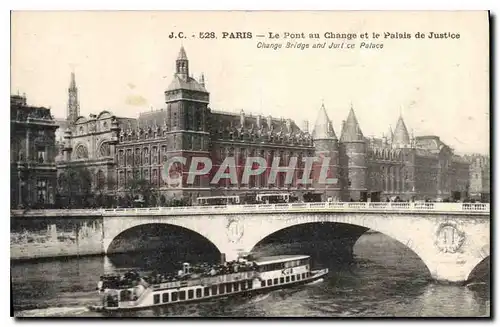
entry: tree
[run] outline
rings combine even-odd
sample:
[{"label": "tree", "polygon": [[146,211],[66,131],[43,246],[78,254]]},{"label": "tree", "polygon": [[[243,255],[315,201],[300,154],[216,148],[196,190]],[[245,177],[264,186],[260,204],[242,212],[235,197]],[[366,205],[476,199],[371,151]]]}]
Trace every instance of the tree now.
[{"label": "tree", "polygon": [[58,197],[61,205],[69,208],[89,206],[90,202],[93,198],[92,189],[92,174],[86,167],[78,166],[74,164],[70,164],[59,174],[58,181]]},{"label": "tree", "polygon": [[137,202],[141,203],[146,206],[149,205],[150,200],[155,193],[155,189],[151,183],[147,180],[143,178],[135,178],[130,179],[127,183],[127,189],[129,197],[130,206],[138,206],[134,201],[138,200]]}]

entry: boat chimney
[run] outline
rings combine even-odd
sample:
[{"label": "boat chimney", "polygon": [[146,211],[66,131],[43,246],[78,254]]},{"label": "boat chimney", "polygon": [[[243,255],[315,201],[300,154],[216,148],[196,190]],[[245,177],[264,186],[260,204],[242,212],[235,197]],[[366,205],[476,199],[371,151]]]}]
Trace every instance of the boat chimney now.
[{"label": "boat chimney", "polygon": [[226,262],[226,257],[225,253],[221,253],[220,262],[222,265]]}]

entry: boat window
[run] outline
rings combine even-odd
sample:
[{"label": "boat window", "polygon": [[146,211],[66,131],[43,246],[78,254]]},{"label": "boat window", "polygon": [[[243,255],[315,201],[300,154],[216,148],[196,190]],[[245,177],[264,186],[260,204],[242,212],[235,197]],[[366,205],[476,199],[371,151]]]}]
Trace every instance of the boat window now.
[{"label": "boat window", "polygon": [[225,289],[224,284],[220,284],[222,285],[219,285],[219,294],[225,294]]},{"label": "boat window", "polygon": [[246,290],[246,285],[248,284],[244,281],[242,282],[241,283],[241,288],[242,290]]},{"label": "boat window", "polygon": [[202,297],[202,290],[203,289],[199,288],[197,289],[196,290],[196,297],[198,298]]},{"label": "boat window", "polygon": [[209,287],[205,287],[204,290],[204,294],[205,298],[206,296],[210,296],[210,289]]},{"label": "boat window", "polygon": [[212,295],[217,295],[218,291],[217,293],[217,286],[213,285],[215,286],[212,286]]},{"label": "boat window", "polygon": [[295,275],[292,275],[291,277],[291,281],[294,282],[295,280]]},{"label": "boat window", "polygon": [[266,281],[262,280],[264,281],[261,281],[261,287],[265,287],[266,285]]},{"label": "boat window", "polygon": [[248,289],[252,289],[253,287],[252,282],[250,279],[248,282],[247,280],[247,285]]},{"label": "boat window", "polygon": [[171,294],[172,302],[177,301],[178,299],[178,292],[172,292]]},{"label": "boat window", "polygon": [[184,291],[180,291],[179,294],[179,300],[180,300],[182,301],[186,299],[186,292]]},{"label": "boat window", "polygon": [[287,283],[290,282],[290,277],[288,276],[287,275],[286,280]]},{"label": "boat window", "polygon": [[156,304],[160,303],[160,296],[159,294],[155,294],[154,297],[154,304]]},{"label": "boat window", "polygon": [[272,281],[273,280],[269,279],[267,281],[267,286],[271,286],[272,285]]},{"label": "boat window", "polygon": [[273,285],[274,283],[274,285],[278,284],[278,278],[275,278],[274,281]]},{"label": "boat window", "polygon": [[284,278],[282,277],[280,277],[280,283],[284,283]]},{"label": "boat window", "polygon": [[194,297],[194,290],[188,290],[188,299],[193,299]]},{"label": "boat window", "polygon": [[305,279],[306,278],[306,274],[304,273],[302,273],[302,279]]},{"label": "boat window", "polygon": [[226,283],[226,291],[227,293],[231,293],[232,291],[232,283],[228,283],[227,285]]},{"label": "boat window", "polygon": [[237,282],[235,282],[233,286],[234,287],[234,291],[236,292],[239,291],[239,283]]},{"label": "boat window", "polygon": [[162,294],[162,302],[165,303],[169,302],[169,293],[166,292]]},{"label": "boat window", "polygon": [[300,274],[297,274],[296,276],[297,280],[300,280],[301,278]]}]

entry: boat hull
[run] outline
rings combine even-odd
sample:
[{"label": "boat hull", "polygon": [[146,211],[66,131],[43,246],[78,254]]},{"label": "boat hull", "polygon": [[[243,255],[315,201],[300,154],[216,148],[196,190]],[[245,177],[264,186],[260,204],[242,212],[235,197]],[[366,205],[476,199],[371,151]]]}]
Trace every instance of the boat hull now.
[{"label": "boat hull", "polygon": [[328,268],[315,271],[311,271],[312,275],[308,278],[297,281],[284,284],[249,289],[241,291],[229,293],[214,295],[214,296],[191,299],[180,301],[150,305],[140,305],[133,307],[129,307],[125,308],[121,307],[107,307],[96,305],[92,306],[88,306],[88,309],[95,312],[107,312],[130,311],[135,311],[144,309],[148,309],[156,307],[164,307],[180,305],[187,303],[201,302],[221,298],[251,295],[265,294],[275,290],[292,288],[297,286],[309,284],[323,279],[328,273]]}]

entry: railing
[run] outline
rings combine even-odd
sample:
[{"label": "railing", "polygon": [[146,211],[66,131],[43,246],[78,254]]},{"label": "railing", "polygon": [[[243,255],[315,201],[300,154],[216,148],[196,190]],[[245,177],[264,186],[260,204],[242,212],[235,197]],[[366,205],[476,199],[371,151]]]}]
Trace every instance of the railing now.
[{"label": "railing", "polygon": [[201,285],[210,285],[223,283],[230,282],[234,282],[243,280],[247,279],[251,279],[257,276],[257,273],[253,271],[249,271],[247,272],[241,272],[224,275],[207,277],[202,277],[198,279],[189,280],[181,281],[168,282],[154,285],[152,289],[167,289],[174,288],[187,287]]},{"label": "railing", "polygon": [[316,203],[296,203],[262,204],[224,205],[210,206],[168,207],[134,208],[92,209],[66,209],[44,210],[31,210],[27,211],[19,210],[12,210],[11,213],[22,216],[24,215],[29,216],[38,215],[63,216],[67,215],[82,216],[87,215],[91,216],[102,215],[106,216],[127,215],[133,214],[138,215],[165,215],[204,214],[208,213],[213,214],[236,213],[267,212],[297,212],[301,211],[308,212],[322,211],[335,212],[416,212],[481,213],[490,214],[490,203],[450,203],[428,202],[318,202]]},{"label": "railing", "polygon": [[267,204],[256,204],[205,206],[176,207],[136,208],[102,209],[103,216],[115,213],[122,213],[124,214],[135,213],[139,214],[144,213],[158,213],[171,215],[180,214],[215,213],[256,212],[279,211],[285,212],[302,211],[333,211],[355,212],[359,211],[392,212],[413,212],[420,211],[443,212],[471,212],[490,213],[490,204],[486,203],[456,203],[404,202],[322,202],[318,203],[301,203]]}]

